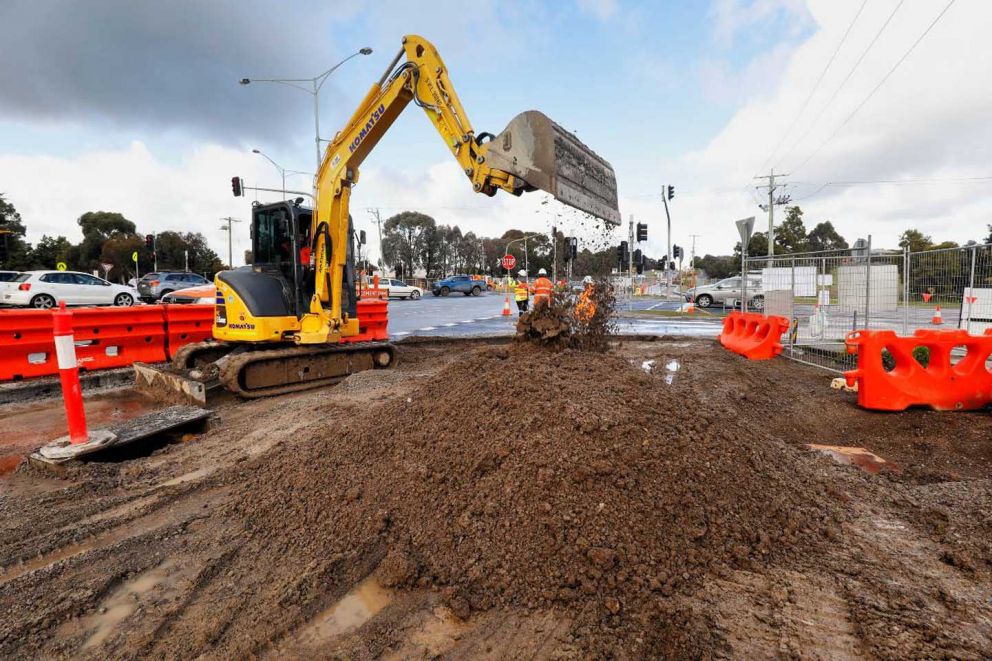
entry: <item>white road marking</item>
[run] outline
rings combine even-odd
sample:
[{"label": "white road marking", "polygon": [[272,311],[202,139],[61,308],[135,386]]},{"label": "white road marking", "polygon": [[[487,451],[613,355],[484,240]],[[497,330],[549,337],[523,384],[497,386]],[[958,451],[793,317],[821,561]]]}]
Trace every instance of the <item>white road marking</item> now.
[{"label": "white road marking", "polygon": [[474,323],[478,320],[474,320],[464,320],[459,323],[465,324]]},{"label": "white road marking", "polygon": [[455,323],[446,323],[442,325],[445,327],[452,327],[458,325]]},{"label": "white road marking", "polygon": [[410,334],[410,333],[406,331],[402,331],[400,332],[396,332],[391,335],[397,336],[401,336]]},{"label": "white road marking", "polygon": [[437,327],[429,326],[420,329],[418,330],[425,331],[429,331],[437,329],[435,328]]}]

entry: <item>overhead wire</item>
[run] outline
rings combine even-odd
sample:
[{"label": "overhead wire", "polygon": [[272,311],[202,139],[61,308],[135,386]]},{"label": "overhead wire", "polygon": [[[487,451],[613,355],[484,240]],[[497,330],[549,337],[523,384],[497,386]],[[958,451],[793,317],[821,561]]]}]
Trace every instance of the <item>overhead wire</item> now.
[{"label": "overhead wire", "polygon": [[803,167],[833,139],[867,103],[909,56],[918,45],[941,19],[955,2],[957,0],[950,0],[927,27],[871,91],[815,150],[797,167],[791,171],[795,172]]},{"label": "overhead wire", "polygon": [[798,123],[813,97],[818,90],[827,72],[830,68],[869,0],[863,0],[859,8],[855,14],[833,52],[788,128],[782,135],[777,144],[759,169],[763,172],[767,166],[777,153]]},{"label": "overhead wire", "polygon": [[900,0],[858,58],[847,74],[810,124],[806,131],[800,136],[777,162],[776,167],[780,166],[811,133],[821,118],[849,81],[888,26],[906,0]]}]

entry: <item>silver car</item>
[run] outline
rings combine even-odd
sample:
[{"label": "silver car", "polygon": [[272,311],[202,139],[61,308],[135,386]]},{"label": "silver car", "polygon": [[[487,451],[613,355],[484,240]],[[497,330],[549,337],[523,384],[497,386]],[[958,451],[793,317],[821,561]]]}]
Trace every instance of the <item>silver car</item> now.
[{"label": "silver car", "polygon": [[150,303],[158,301],[161,297],[174,291],[210,283],[205,278],[195,273],[177,272],[153,272],[144,275],[137,283],[138,297],[143,301]]},{"label": "silver car", "polygon": [[[685,292],[685,298],[687,302],[693,302],[700,308],[708,308],[714,305],[725,307],[732,302],[735,307],[739,306],[744,294],[742,277],[734,276],[709,285],[701,286],[690,289]],[[764,310],[764,298],[761,277],[748,276],[747,285],[748,307],[755,310]]]}]

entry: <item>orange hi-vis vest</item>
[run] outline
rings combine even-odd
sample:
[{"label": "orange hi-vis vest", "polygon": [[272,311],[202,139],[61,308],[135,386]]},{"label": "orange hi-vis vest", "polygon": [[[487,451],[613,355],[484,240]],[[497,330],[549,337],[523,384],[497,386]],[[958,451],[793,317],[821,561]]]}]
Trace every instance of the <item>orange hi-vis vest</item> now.
[{"label": "orange hi-vis vest", "polygon": [[546,302],[550,304],[551,298],[553,291],[553,284],[547,277],[541,276],[535,280],[532,286],[534,293],[535,304],[543,298]]},{"label": "orange hi-vis vest", "polygon": [[587,286],[580,295],[575,308],[575,315],[582,323],[588,323],[594,317],[596,310],[596,306],[591,297],[591,286]]},{"label": "orange hi-vis vest", "polygon": [[527,283],[522,280],[517,282],[514,288],[515,300],[518,301],[524,301],[528,300],[529,296],[529,292]]}]

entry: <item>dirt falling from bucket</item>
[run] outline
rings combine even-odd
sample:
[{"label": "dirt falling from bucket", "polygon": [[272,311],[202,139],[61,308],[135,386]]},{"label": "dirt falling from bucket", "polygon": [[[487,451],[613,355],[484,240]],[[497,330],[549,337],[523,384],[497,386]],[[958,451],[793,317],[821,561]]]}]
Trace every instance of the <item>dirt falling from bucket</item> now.
[{"label": "dirt falling from bucket", "polygon": [[587,351],[605,351],[608,345],[608,338],[616,332],[616,300],[613,286],[607,281],[601,281],[593,284],[587,293],[578,294],[570,292],[555,291],[549,305],[535,305],[534,309],[522,315],[517,323],[517,340],[560,348],[570,347]]}]

